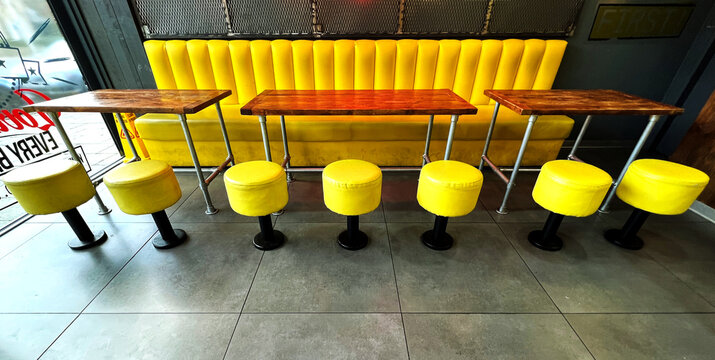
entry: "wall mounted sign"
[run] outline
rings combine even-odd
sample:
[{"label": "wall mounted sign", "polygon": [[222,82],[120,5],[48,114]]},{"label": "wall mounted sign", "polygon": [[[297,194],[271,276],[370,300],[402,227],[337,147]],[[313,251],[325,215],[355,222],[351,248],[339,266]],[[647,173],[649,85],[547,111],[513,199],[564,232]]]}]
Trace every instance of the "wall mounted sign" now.
[{"label": "wall mounted sign", "polygon": [[650,38],[679,37],[695,7],[693,4],[674,4],[652,5],[626,4],[600,4],[589,36],[590,40],[617,38],[623,39],[634,38]]}]

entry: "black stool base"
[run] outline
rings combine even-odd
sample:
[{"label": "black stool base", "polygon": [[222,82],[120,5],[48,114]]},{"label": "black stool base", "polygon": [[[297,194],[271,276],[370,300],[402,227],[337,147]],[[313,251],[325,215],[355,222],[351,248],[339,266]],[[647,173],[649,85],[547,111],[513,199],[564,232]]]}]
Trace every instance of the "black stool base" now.
[{"label": "black stool base", "polygon": [[545,238],[543,230],[536,230],[528,233],[528,239],[531,244],[540,249],[548,251],[556,251],[560,250],[563,246],[563,242],[560,237],[554,235],[550,237]]},{"label": "black stool base", "polygon": [[68,241],[68,245],[71,249],[78,250],[88,249],[89,248],[100,245],[106,241],[108,237],[105,231],[100,230],[93,233],[93,238],[86,241],[83,241],[78,238],[74,238]]},{"label": "black stool base", "polygon": [[631,250],[637,250],[641,249],[644,245],[643,240],[637,236],[633,236],[628,238],[624,236],[624,232],[620,229],[610,229],[604,232],[604,236],[606,240],[620,247]]},{"label": "black stool base", "polygon": [[174,236],[166,237],[162,235],[155,237],[152,241],[153,246],[158,249],[169,249],[177,246],[185,242],[188,237],[185,231],[180,229],[173,229]]},{"label": "black stool base", "polygon": [[258,233],[254,237],[253,244],[257,249],[265,251],[272,250],[281,247],[284,243],[286,239],[285,235],[279,231],[273,229],[271,239],[267,239],[263,232]]},{"label": "black stool base", "polygon": [[351,237],[350,230],[345,230],[339,234],[338,239],[338,244],[343,248],[349,250],[358,250],[363,248],[367,246],[368,240],[368,236],[363,232],[355,229]]},{"label": "black stool base", "polygon": [[434,230],[428,230],[422,234],[420,238],[423,244],[431,249],[440,251],[449,249],[453,246],[454,240],[452,236],[446,232],[442,232],[439,237],[435,238],[435,234]]}]

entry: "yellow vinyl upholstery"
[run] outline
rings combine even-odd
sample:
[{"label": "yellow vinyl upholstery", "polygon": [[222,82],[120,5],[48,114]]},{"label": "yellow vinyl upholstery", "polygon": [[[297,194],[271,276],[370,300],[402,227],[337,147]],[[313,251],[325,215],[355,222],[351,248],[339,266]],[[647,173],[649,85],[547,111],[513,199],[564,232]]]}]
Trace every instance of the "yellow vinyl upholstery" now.
[{"label": "yellow vinyl upholstery", "polygon": [[680,164],[662,160],[652,159],[641,159],[632,162],[616,192],[619,198],[633,207],[652,213],[663,215],[676,215],[685,212],[697,198],[709,182],[709,177],[702,171]]},{"label": "yellow vinyl upholstery", "polygon": [[236,213],[247,216],[264,216],[283,209],[288,201],[288,189],[285,171],[280,165],[265,161],[248,161],[233,166],[224,173],[224,181],[230,205]]},{"label": "yellow vinyl upholstery", "polygon": [[[453,159],[475,164],[479,161],[494,105],[483,93],[485,89],[547,89],[551,88],[566,47],[564,40],[514,39],[502,40],[448,39],[342,40],[168,40],[150,40],[143,43],[159,89],[229,89],[234,93],[221,103],[232,145],[240,162],[265,158],[253,148],[260,148],[261,136],[257,117],[240,115],[240,107],[265,89],[450,89],[479,108],[478,114],[461,116],[457,128],[455,147],[462,143],[465,150],[453,154]],[[323,166],[340,159],[358,158],[383,166],[411,166],[420,164],[428,116],[286,116],[287,130],[294,166]],[[152,159],[163,160],[174,166],[190,166],[191,161],[177,116],[168,114],[145,114],[135,122]],[[540,165],[555,158],[564,140],[571,132],[573,120],[565,116],[541,116],[535,125],[530,143],[531,156],[524,159],[524,165]],[[202,165],[217,165],[223,161],[223,143],[214,106],[187,117]],[[512,142],[522,138],[528,119],[502,107],[498,117],[490,150],[490,158],[499,165],[513,165],[518,148]],[[443,150],[438,144],[446,140],[449,124],[449,115],[436,116],[433,137],[435,154]],[[282,153],[278,116],[268,116],[269,138]]]},{"label": "yellow vinyl upholstery", "polygon": [[157,160],[143,160],[122,165],[106,174],[103,179],[105,184],[120,208],[125,213],[134,215],[149,214],[161,211],[175,204],[181,197],[182,193],[173,169],[165,162]]},{"label": "yellow vinyl upholstery", "polygon": [[612,178],[608,173],[592,165],[576,161],[564,160],[555,160],[545,164],[542,168],[532,192],[535,202],[544,208],[552,212],[568,216],[583,217],[593,214],[602,202],[612,183]]},{"label": "yellow vinyl upholstery", "polygon": [[381,199],[382,171],[374,164],[361,160],[348,159],[334,162],[325,167],[322,174],[324,201],[327,207],[332,211],[339,214],[349,216],[361,215],[375,210],[379,204]]},{"label": "yellow vinyl upholstery", "polygon": [[418,202],[424,209],[438,216],[455,217],[467,215],[475,208],[483,181],[482,173],[475,167],[462,162],[451,160],[438,160],[425,165],[420,173],[417,195]]},{"label": "yellow vinyl upholstery", "polygon": [[41,215],[66,211],[77,207],[92,198],[95,194],[95,190],[83,166],[78,161],[61,159],[49,159],[15,169],[3,176],[1,180],[12,194],[21,206],[28,214]]}]

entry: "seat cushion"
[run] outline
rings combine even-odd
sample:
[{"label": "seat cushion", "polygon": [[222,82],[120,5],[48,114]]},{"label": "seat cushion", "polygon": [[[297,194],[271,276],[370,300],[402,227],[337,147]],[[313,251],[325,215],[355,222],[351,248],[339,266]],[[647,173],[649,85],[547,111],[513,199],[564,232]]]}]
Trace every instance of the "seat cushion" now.
[{"label": "seat cushion", "polygon": [[467,215],[475,208],[483,181],[483,177],[480,171],[473,166],[462,162],[451,160],[439,160],[425,165],[420,173],[417,195],[418,202],[424,209],[436,215],[448,217],[454,217]]},{"label": "seat cushion", "polygon": [[102,179],[121,210],[126,213],[136,215],[149,214],[161,211],[173,205],[181,198],[182,192],[172,168],[164,162],[156,160],[144,160],[125,164],[109,172]]},{"label": "seat cushion", "polygon": [[361,215],[373,211],[379,205],[381,197],[382,174],[380,169],[374,164],[361,160],[348,159],[334,162],[326,166],[322,173],[324,200],[326,205],[331,211],[348,216]]},{"label": "seat cushion", "polygon": [[266,161],[250,161],[237,164],[228,169],[224,175],[224,182],[231,208],[239,214],[247,216],[264,216],[283,209],[288,201],[288,191],[285,171],[280,165]]},{"label": "seat cushion", "polygon": [[668,161],[653,159],[640,159],[631,163],[616,193],[619,198],[630,205],[648,212],[664,215],[675,215],[685,212],[697,198],[709,182],[709,176],[697,169]]},{"label": "seat cushion", "polygon": [[81,164],[75,160],[57,159],[50,159],[24,166],[11,171],[0,179],[27,213],[38,215],[61,212],[75,208],[87,201],[95,195],[95,189]]},{"label": "seat cushion", "polygon": [[612,178],[608,173],[592,165],[576,161],[564,160],[555,160],[545,164],[542,168],[532,192],[533,198],[539,205],[552,212],[568,216],[584,217],[593,214],[602,202],[612,183]]}]

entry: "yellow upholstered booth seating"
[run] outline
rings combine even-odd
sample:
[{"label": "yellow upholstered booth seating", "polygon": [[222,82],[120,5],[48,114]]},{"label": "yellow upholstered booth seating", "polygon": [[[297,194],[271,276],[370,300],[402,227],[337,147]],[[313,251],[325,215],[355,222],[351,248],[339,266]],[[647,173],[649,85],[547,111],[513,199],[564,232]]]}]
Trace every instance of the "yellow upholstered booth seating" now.
[{"label": "yellow upholstered booth seating", "polygon": [[467,215],[475,208],[483,181],[482,173],[475,167],[462,162],[451,160],[441,160],[428,163],[421,169],[417,193],[418,203],[426,210],[436,215],[434,228],[422,234],[421,239],[426,246],[436,250],[445,250],[451,247],[454,240],[446,231],[448,218]]},{"label": "yellow upholstered booth seating", "polygon": [[592,165],[576,161],[564,160],[557,160],[546,163],[542,168],[532,192],[532,196],[536,203],[549,211],[567,216],[584,217],[593,214],[601,204],[611,185],[612,179],[608,173]]},{"label": "yellow upholstered booth seating", "polygon": [[[450,89],[477,107],[478,114],[460,116],[451,158],[472,164],[479,162],[486,135],[494,105],[483,93],[485,89],[550,89],[567,45],[564,40],[515,39],[499,40],[455,39],[344,40],[167,40],[150,40],[143,43],[159,89],[229,89],[233,94],[220,102],[233,149],[240,149],[238,161],[265,159],[257,117],[240,115],[240,107],[265,89]],[[421,164],[428,116],[286,116],[287,131],[293,166],[323,166],[340,159],[358,158],[383,166],[408,166]],[[136,126],[152,159],[164,160],[175,166],[188,166],[192,164],[177,116],[167,114],[146,114],[136,120]],[[574,120],[560,116],[541,116],[534,127],[523,165],[540,165],[555,158],[564,140],[571,132]],[[223,160],[223,145],[215,108],[211,107],[187,117],[200,162],[209,165],[219,165]],[[499,112],[490,149],[490,158],[499,165],[514,164],[528,118],[503,109]],[[442,157],[450,120],[449,114],[435,117],[431,158]],[[273,152],[282,152],[280,125],[277,116],[268,116],[268,132]]]}]

